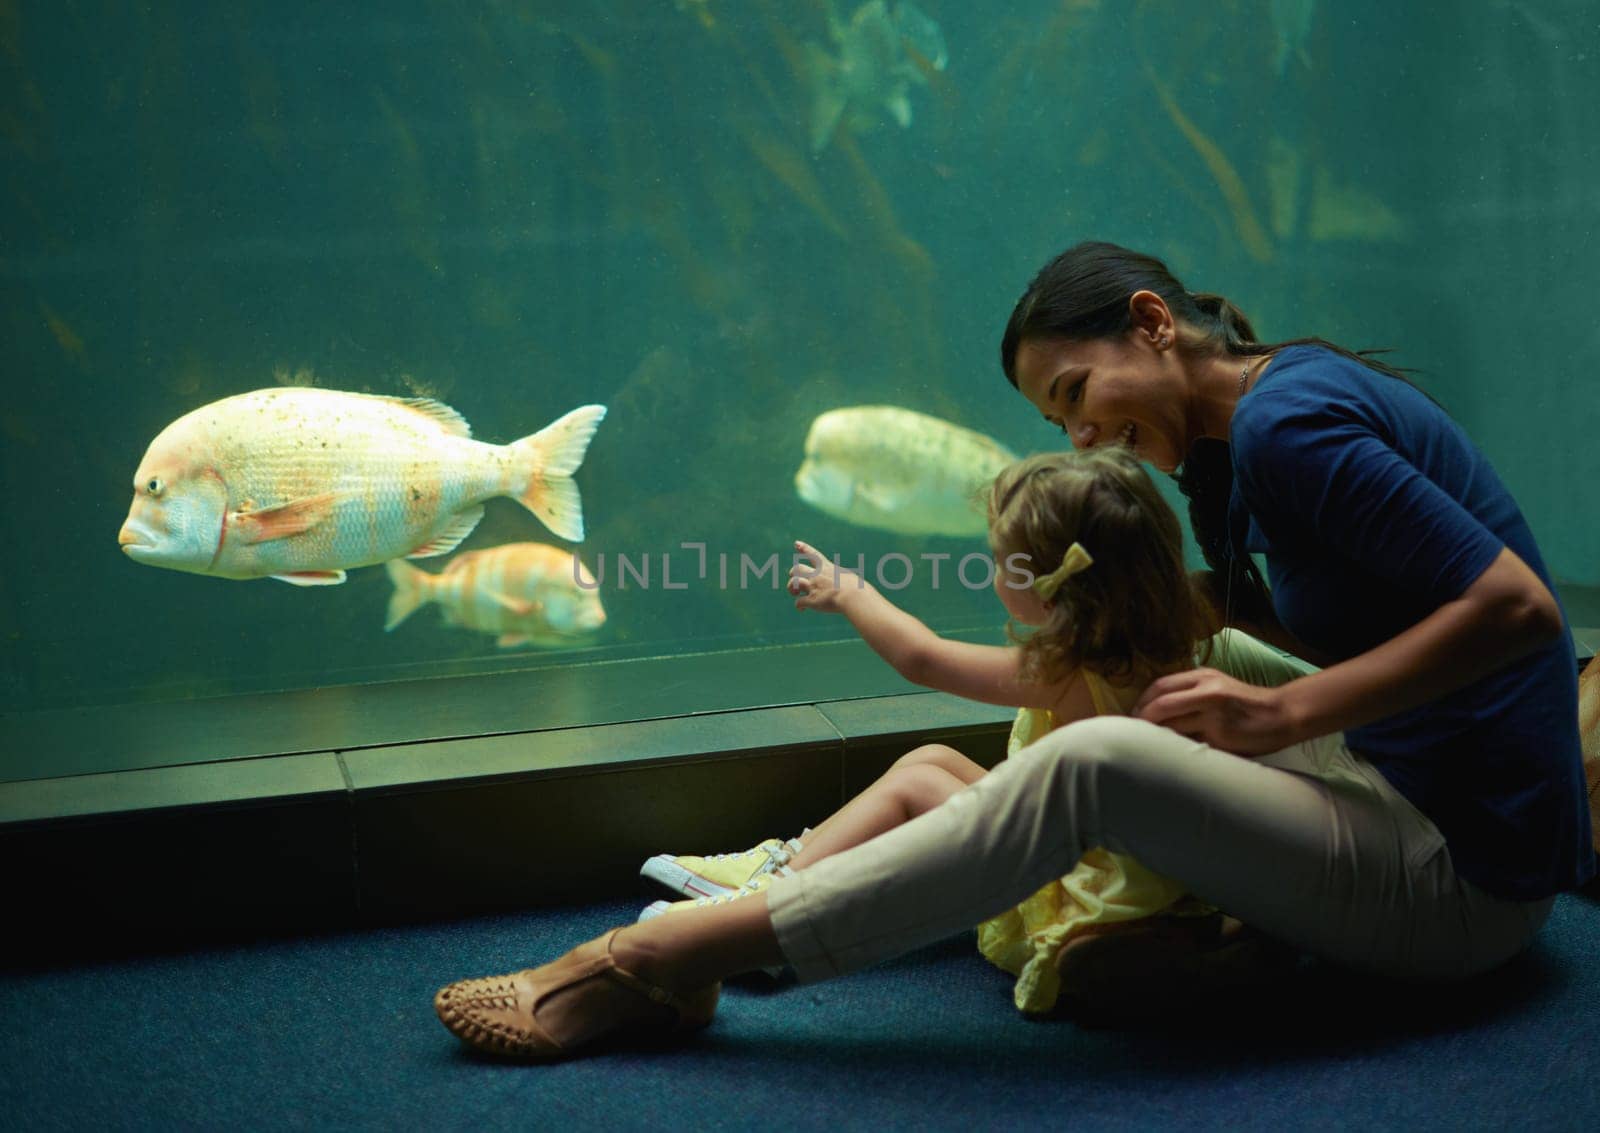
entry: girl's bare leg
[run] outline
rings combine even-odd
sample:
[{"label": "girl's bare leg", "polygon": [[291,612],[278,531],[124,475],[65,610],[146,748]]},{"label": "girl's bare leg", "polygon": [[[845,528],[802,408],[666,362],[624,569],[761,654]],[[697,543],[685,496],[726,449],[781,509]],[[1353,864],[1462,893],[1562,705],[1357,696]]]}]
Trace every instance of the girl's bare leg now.
[{"label": "girl's bare leg", "polygon": [[[730,973],[780,966],[785,962],[768,918],[765,895],[759,894],[711,907],[687,908],[622,929],[612,944],[617,961],[648,980],[686,991],[715,981]],[[946,745],[925,745],[902,757],[878,779],[811,832],[802,851],[790,859],[790,868],[798,869],[855,846],[932,809],[986,774],[985,768]]]},{"label": "girl's bare leg", "polygon": [[925,745],[902,757],[878,779],[811,831],[802,850],[788,862],[791,869],[803,869],[826,857],[862,843],[937,806],[985,774],[983,767],[946,745]]}]

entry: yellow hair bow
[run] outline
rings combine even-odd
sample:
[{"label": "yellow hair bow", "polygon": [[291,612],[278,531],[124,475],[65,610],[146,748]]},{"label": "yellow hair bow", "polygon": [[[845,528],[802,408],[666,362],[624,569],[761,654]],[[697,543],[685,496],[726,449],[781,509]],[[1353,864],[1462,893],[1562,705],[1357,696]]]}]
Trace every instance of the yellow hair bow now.
[{"label": "yellow hair bow", "polygon": [[1068,549],[1060,565],[1053,571],[1036,579],[1033,584],[1034,591],[1045,601],[1051,600],[1065,580],[1087,568],[1093,564],[1093,558],[1080,543],[1074,542]]}]

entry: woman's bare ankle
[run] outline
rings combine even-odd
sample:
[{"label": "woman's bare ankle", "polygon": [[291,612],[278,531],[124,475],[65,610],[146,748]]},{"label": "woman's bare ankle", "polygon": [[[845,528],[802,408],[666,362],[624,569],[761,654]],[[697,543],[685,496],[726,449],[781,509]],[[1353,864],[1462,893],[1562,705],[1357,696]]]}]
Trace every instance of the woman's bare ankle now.
[{"label": "woman's bare ankle", "polygon": [[697,990],[729,976],[769,966],[781,965],[784,960],[766,913],[764,895],[758,894],[714,908],[675,910],[620,930],[611,944],[617,964],[661,988],[680,993]]},{"label": "woman's bare ankle", "polygon": [[649,922],[623,927],[613,938],[611,948],[613,958],[619,966],[649,983],[674,991],[687,990],[679,986],[677,966],[673,961],[669,949],[663,949],[658,933],[650,931]]}]

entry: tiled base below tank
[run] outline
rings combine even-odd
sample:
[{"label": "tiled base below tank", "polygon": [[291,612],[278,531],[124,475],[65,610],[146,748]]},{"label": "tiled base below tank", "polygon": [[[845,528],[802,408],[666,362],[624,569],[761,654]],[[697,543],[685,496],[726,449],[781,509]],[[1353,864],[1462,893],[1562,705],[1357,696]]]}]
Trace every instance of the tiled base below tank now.
[{"label": "tiled base below tank", "polygon": [[925,742],[947,742],[988,765],[1002,757],[1012,712],[929,692],[332,752],[276,756],[8,783],[0,795],[0,854],[8,864],[7,931],[0,952],[7,963],[47,963],[251,936],[284,934],[613,898],[639,893],[638,865],[652,853],[743,849],[766,837],[792,835],[830,813],[906,751]]},{"label": "tiled base below tank", "polygon": [[[49,963],[248,936],[276,935],[643,895],[636,870],[651,853],[736,850],[813,825],[876,778],[899,756],[922,743],[947,742],[988,766],[1002,758],[1013,712],[936,693],[906,693],[539,730],[508,726],[499,733],[286,754],[204,759],[215,724],[217,750],[247,751],[261,739],[259,699],[242,720],[212,701],[198,725],[185,705],[190,746],[169,765],[83,773],[43,773],[94,729],[32,733],[9,720],[7,768],[35,768],[0,783],[0,859],[7,864],[0,964]],[[392,686],[305,694],[265,713],[306,735],[371,735],[373,719],[393,724],[395,705],[419,694]],[[712,658],[730,671],[697,674],[732,697],[771,683],[792,655]],[[441,736],[485,715],[475,693],[506,703],[500,690],[469,682],[444,688],[448,713],[426,704],[420,717]],[[830,647],[829,664],[841,688],[858,684],[882,663]],[[1575,632],[1580,664],[1600,642],[1600,631]],[[605,708],[586,679],[572,711]],[[639,707],[634,684],[619,694],[618,710]],[[100,735],[112,747],[121,732]]]}]

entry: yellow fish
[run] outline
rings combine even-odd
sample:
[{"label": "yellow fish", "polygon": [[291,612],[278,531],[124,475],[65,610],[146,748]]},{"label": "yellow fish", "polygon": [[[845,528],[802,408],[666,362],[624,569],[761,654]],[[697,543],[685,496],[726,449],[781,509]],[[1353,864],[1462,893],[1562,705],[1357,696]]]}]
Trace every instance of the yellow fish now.
[{"label": "yellow fish", "polygon": [[483,501],[499,495],[518,499],[563,539],[582,540],[583,524],[579,494],[572,478],[606,409],[596,404],[577,408],[537,433],[505,446],[472,441],[468,424],[456,411],[439,402],[290,387],[255,391],[210,403],[172,422],[152,441],[135,475],[133,503],[119,534],[120,547],[135,561],[176,570],[234,579],[270,577],[301,586],[342,584],[347,569],[403,557],[418,558],[447,553],[470,533],[481,517]]},{"label": "yellow fish", "polygon": [[987,436],[928,415],[893,406],[862,406],[835,409],[816,418],[806,438],[804,461],[795,478],[796,491],[804,502],[831,516],[859,525],[903,534],[961,536],[983,535],[988,528],[980,493],[1015,456],[1007,449]]},{"label": "yellow fish", "polygon": [[593,575],[570,552],[544,544],[516,543],[460,554],[440,574],[431,574],[396,559],[384,565],[395,586],[384,630],[391,631],[422,605],[433,601],[442,607],[446,623],[497,635],[499,647],[566,645],[596,632],[606,620]]}]

